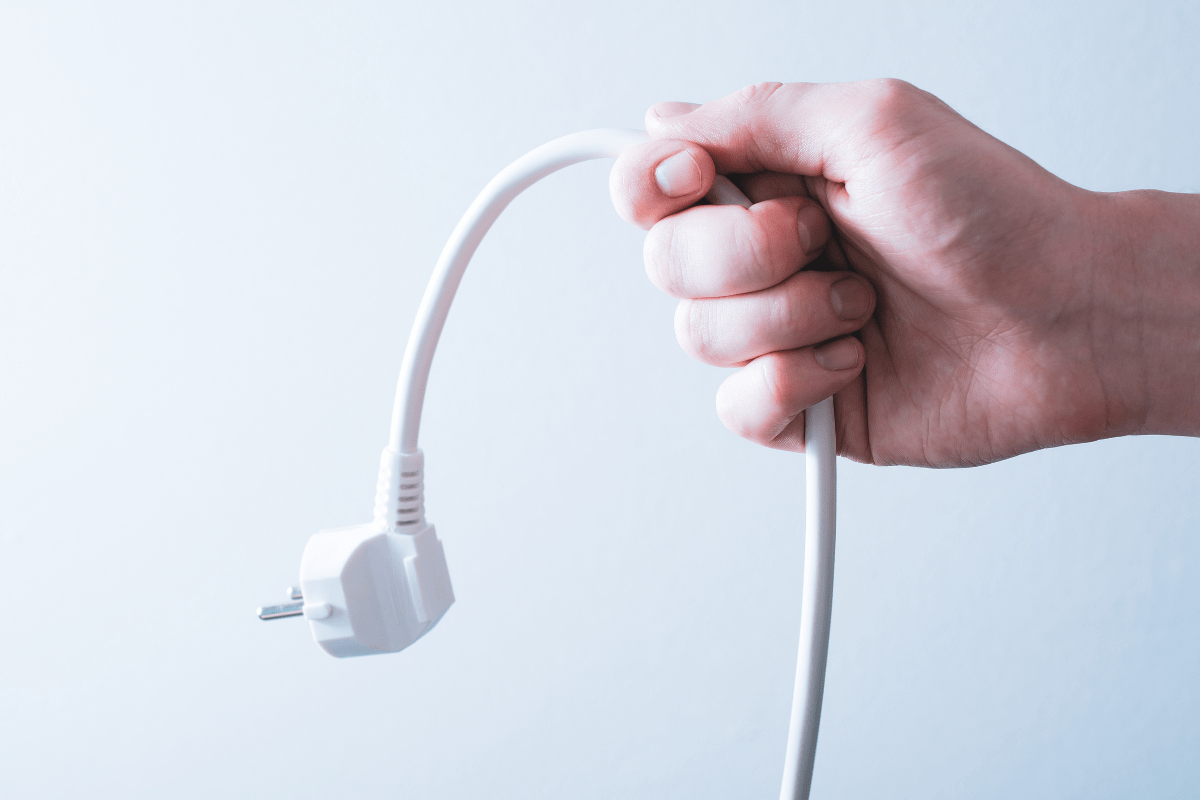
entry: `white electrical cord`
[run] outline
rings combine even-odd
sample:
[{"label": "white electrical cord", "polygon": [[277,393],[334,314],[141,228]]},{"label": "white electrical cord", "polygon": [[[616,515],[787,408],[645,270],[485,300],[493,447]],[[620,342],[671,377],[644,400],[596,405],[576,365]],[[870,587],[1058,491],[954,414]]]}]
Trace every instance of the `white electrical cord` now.
[{"label": "white electrical cord", "polygon": [[597,129],[562,137],[535,149],[511,164],[493,178],[470,206],[452,233],[439,258],[414,321],[402,364],[389,437],[389,449],[398,453],[416,453],[421,414],[431,362],[455,294],[469,261],[486,233],[500,214],[517,195],[544,177],[573,164],[595,159],[615,157],[628,147],[649,140],[646,132],[630,129]]},{"label": "white electrical cord", "polygon": [[806,494],[806,529],[799,651],[780,800],[807,800],[810,792],[821,712],[831,624],[836,518],[836,464],[835,419],[832,398],[827,398],[806,411],[805,428]]},{"label": "white electrical cord", "polygon": [[[646,132],[626,129],[597,129],[566,136],[539,147],[511,164],[490,182],[467,210],[441,253],[414,322],[402,366],[385,460],[418,459],[417,443],[422,407],[432,359],[453,299],[469,261],[491,225],[518,194],[541,179],[571,164],[619,155],[625,149],[648,139]],[[795,687],[780,800],[806,800],[809,796],[821,709],[831,620],[835,519],[836,479],[833,400],[827,399],[806,411],[806,453],[807,511],[800,643]],[[720,175],[708,197],[712,203],[750,206],[750,201],[725,177]],[[380,486],[395,485],[395,475],[381,476]]]}]

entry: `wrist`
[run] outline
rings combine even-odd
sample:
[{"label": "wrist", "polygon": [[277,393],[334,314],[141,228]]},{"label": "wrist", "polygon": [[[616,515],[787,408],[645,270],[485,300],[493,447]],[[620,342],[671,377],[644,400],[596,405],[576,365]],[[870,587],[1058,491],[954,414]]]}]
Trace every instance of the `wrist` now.
[{"label": "wrist", "polygon": [[1149,191],[1093,195],[1099,213],[1095,214],[1097,251],[1091,283],[1094,300],[1092,323],[1093,352],[1104,405],[1105,430],[1099,438],[1131,434],[1200,435],[1200,196]]}]

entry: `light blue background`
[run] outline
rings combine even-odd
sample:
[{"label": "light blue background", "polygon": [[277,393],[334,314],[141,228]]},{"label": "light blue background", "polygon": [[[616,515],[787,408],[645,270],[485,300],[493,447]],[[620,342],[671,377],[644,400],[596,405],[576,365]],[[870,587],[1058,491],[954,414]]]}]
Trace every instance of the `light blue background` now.
[{"label": "light blue background", "polygon": [[[7,798],[770,798],[778,793],[798,625],[803,460],[740,442],[716,421],[712,396],[725,373],[690,361],[674,344],[671,303],[643,278],[640,232],[620,223],[607,201],[606,163],[584,165],[546,180],[516,202],[481,247],[453,310],[432,376],[422,439],[428,466],[428,511],[445,543],[458,601],[436,631],[401,655],[338,662],[317,650],[302,622],[259,623],[253,608],[280,598],[311,532],[367,520],[404,340],[437,252],[474,193],[509,160],[552,137],[593,126],[637,126],[653,101],[714,99],[755,81],[901,77],[937,94],[973,121],[1072,182],[1096,190],[1199,185],[1200,13],[1194,3],[633,2],[593,3],[8,3],[0,13],[0,794]],[[813,798],[1110,798],[1194,796],[1200,783],[1200,441],[1142,437],[1061,449],[961,472],[842,465],[834,631]]]}]

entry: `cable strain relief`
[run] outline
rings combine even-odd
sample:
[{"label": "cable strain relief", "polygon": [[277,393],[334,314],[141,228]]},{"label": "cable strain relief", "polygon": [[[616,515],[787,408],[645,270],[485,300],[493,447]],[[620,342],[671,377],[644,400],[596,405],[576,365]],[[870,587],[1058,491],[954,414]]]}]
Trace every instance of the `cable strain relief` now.
[{"label": "cable strain relief", "polygon": [[424,521],[423,467],[423,452],[403,453],[387,448],[382,453],[374,507],[375,522],[386,530],[418,530]]}]

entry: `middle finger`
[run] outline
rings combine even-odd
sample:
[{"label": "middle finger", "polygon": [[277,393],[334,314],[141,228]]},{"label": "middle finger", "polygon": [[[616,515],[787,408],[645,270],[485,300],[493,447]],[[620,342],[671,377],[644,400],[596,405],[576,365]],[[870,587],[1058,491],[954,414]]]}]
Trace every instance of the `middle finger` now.
[{"label": "middle finger", "polygon": [[802,348],[854,332],[864,325],[874,310],[875,294],[869,282],[852,272],[800,271],[781,284],[762,291],[730,297],[684,300],[679,305],[675,319],[676,334],[682,348],[696,359],[715,366],[733,366],[745,363],[767,353]]},{"label": "middle finger", "polygon": [[645,241],[644,253],[647,271],[652,282],[668,294],[683,298],[723,297],[766,289],[782,282],[820,254],[829,237],[830,227],[825,213],[814,201],[799,197],[785,197],[758,203],[748,209],[735,206],[697,206],[661,220],[650,231]]}]

